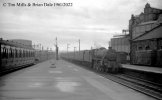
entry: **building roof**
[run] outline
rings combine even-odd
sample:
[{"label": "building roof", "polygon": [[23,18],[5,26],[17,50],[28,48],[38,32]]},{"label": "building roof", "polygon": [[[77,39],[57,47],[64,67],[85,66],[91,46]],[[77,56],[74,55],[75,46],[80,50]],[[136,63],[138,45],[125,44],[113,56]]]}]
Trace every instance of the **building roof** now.
[{"label": "building roof", "polygon": [[158,21],[146,21],[148,22],[143,22],[138,25],[142,25],[153,24],[157,22]]},{"label": "building roof", "polygon": [[146,40],[151,39],[162,38],[162,24],[160,24],[160,25],[145,33],[141,35],[134,39],[132,40],[135,41]]}]

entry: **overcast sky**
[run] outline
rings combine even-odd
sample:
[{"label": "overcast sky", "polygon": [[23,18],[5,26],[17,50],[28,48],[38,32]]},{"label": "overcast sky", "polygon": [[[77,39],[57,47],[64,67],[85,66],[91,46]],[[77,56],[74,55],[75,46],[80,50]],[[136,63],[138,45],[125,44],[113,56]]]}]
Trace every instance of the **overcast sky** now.
[{"label": "overcast sky", "polygon": [[[93,46],[101,46],[108,47],[108,42],[113,35],[121,33],[123,29],[128,29],[128,22],[131,17],[131,13],[136,15],[142,12],[144,7],[147,2],[154,8],[162,8],[162,0],[0,0],[0,37],[7,39],[23,39],[32,40],[34,45],[35,44],[41,43],[45,48],[49,47],[54,49],[54,44],[56,36],[58,39],[58,43],[60,50],[66,50],[67,43],[69,43],[70,50],[73,50],[75,45],[78,51],[78,39],[82,40],[81,41],[81,49],[89,49]],[[3,7],[3,3],[20,3],[18,2],[27,3],[72,3],[74,4],[70,7],[14,7]]]}]

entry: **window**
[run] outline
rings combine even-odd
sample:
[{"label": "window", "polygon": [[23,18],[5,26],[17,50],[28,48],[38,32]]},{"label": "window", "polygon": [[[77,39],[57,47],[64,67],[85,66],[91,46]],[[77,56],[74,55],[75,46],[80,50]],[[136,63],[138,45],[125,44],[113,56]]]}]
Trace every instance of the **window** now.
[{"label": "window", "polygon": [[19,50],[19,55],[20,59],[22,56],[22,52],[23,51]]},{"label": "window", "polygon": [[6,58],[6,47],[3,47],[3,49],[2,58]]},{"label": "window", "polygon": [[30,51],[28,51],[28,57],[30,57]]},{"label": "window", "polygon": [[13,52],[11,47],[9,50],[9,57],[12,58],[13,56],[12,57]]},{"label": "window", "polygon": [[32,51],[32,57],[34,57],[34,51]]},{"label": "window", "polygon": [[29,55],[28,51],[26,51],[27,55],[28,58],[29,56]]},{"label": "window", "polygon": [[25,57],[27,57],[27,51],[25,49]]},{"label": "window", "polygon": [[26,57],[28,57],[28,51],[26,49]]},{"label": "window", "polygon": [[1,58],[3,55],[3,48],[1,44]]},{"label": "window", "polygon": [[23,50],[23,57],[25,57],[25,50]]},{"label": "window", "polygon": [[143,49],[140,45],[138,48],[138,50],[142,50]]},{"label": "window", "polygon": [[6,58],[9,58],[9,51],[6,47]]},{"label": "window", "polygon": [[145,48],[145,50],[150,50],[150,46],[147,45]]},{"label": "window", "polygon": [[33,52],[31,50],[31,56],[29,57],[32,57],[33,56]]},{"label": "window", "polygon": [[162,46],[160,46],[161,51],[162,50]]},{"label": "window", "polygon": [[12,56],[14,59],[14,49],[12,49]]},{"label": "window", "polygon": [[18,58],[18,51],[19,50],[15,49],[15,57]]}]

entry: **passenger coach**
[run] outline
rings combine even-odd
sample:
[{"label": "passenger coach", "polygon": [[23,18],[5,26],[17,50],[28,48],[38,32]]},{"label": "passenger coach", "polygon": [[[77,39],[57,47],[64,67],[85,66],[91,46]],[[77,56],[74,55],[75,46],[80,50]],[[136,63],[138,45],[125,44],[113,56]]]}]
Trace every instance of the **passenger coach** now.
[{"label": "passenger coach", "polygon": [[11,71],[12,70],[18,69],[24,67],[28,65],[34,64],[34,50],[33,48],[26,45],[11,41],[7,40],[3,40],[1,37],[0,42],[1,53],[0,58],[0,63],[1,67],[0,68],[0,74]]}]

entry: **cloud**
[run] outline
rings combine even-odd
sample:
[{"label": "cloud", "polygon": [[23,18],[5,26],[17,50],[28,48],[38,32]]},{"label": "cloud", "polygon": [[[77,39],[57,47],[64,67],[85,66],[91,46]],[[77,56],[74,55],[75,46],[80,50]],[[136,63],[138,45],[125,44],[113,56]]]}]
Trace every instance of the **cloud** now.
[{"label": "cloud", "polygon": [[72,2],[74,6],[70,7],[3,7],[2,5],[7,0],[1,0],[0,3],[0,36],[6,39],[19,38],[32,40],[35,43],[42,43],[46,47],[50,46],[54,48],[53,46],[55,37],[58,37],[59,42],[61,50],[66,50],[66,44],[69,43],[71,44],[71,50],[73,50],[72,47],[78,45],[78,39],[80,39],[82,44],[82,49],[88,49],[96,43],[106,47],[108,46],[108,42],[116,32],[120,34],[122,29],[128,29],[128,21],[132,14],[139,14],[142,12],[145,5],[148,1],[152,7],[159,8],[161,7],[162,1],[160,0],[94,0],[85,0],[87,1],[79,0],[8,0],[6,2],[14,3],[20,2],[29,3],[41,3],[48,2],[46,3],[63,2]]}]

